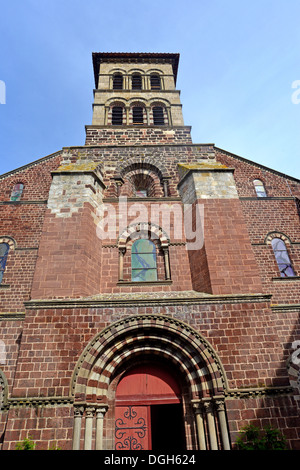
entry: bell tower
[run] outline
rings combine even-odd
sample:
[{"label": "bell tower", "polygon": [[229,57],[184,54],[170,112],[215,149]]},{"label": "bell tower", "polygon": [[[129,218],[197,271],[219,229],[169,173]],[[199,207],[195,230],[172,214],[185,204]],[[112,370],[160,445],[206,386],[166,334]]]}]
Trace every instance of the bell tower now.
[{"label": "bell tower", "polygon": [[175,136],[184,128],[186,133],[185,139],[191,142],[190,129],[184,126],[180,96],[180,91],[176,89],[177,74],[179,59],[179,54],[163,53],[93,53],[93,62],[95,83],[93,109],[92,126],[86,126],[86,145],[93,144],[102,144],[110,140],[115,144],[130,144],[140,141],[148,140],[148,143],[158,143],[154,136],[153,131],[162,130],[163,138],[173,141]]}]

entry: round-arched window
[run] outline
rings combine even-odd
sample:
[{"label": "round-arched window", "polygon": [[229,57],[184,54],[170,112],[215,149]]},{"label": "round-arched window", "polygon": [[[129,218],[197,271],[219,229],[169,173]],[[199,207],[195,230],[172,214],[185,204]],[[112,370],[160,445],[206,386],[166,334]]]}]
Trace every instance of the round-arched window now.
[{"label": "round-arched window", "polygon": [[156,252],[156,248],[155,244],[151,241],[147,239],[139,239],[134,242],[132,246],[131,255],[132,281],[142,282],[149,281],[157,281],[157,269]]}]

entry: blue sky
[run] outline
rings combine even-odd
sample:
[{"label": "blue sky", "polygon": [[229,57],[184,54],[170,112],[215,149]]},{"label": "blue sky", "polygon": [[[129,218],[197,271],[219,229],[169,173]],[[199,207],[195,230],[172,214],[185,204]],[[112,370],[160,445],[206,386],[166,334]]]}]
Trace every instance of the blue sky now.
[{"label": "blue sky", "polygon": [[[94,81],[92,65],[92,52],[165,52],[180,53],[177,87],[181,92],[185,124],[192,126],[193,143],[213,143],[218,147],[300,179],[300,89],[300,0],[254,0],[247,2],[240,0],[159,0],[116,0],[112,2],[91,0],[15,0],[11,2],[2,2],[1,10],[0,83],[5,84],[5,104],[0,104],[0,174],[14,169],[71,145],[85,145],[85,124],[91,124]],[[298,80],[299,93],[291,86]],[[4,102],[3,87],[0,102]]]}]

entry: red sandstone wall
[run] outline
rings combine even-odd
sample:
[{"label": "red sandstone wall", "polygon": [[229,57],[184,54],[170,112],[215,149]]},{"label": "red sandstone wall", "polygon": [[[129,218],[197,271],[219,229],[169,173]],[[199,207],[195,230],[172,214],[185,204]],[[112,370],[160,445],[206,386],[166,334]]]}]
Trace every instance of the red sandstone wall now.
[{"label": "red sandstone wall", "polygon": [[[0,179],[0,236],[12,237],[16,244],[15,249],[10,250],[2,283],[0,287],[0,312],[24,312],[24,301],[29,300],[32,281],[36,263],[39,244],[42,232],[48,194],[52,179],[51,172],[59,166],[61,155],[54,155],[53,157],[38,163],[19,170]],[[24,184],[24,189],[20,202],[10,202],[11,191],[14,185],[21,182]]]},{"label": "red sandstone wall", "polygon": [[[242,391],[249,387],[270,386],[289,386],[285,361],[281,345],[280,336],[286,337],[286,327],[282,323],[282,314],[275,314],[268,309],[268,305],[262,302],[254,302],[234,303],[226,302],[222,304],[215,303],[199,305],[155,306],[155,313],[169,315],[187,323],[198,330],[207,338],[219,355],[227,375],[229,388],[238,388]],[[129,307],[76,308],[28,310],[26,317],[12,397],[68,397],[71,378],[77,360],[88,342],[100,331],[111,323],[129,315],[154,312],[152,305],[141,307],[133,305]],[[70,407],[63,405],[44,410],[39,406],[31,410],[10,410],[10,420],[8,424],[5,446],[12,448],[19,439],[32,434],[41,449],[48,446],[48,438],[55,441],[64,448],[71,448],[71,438],[72,416]],[[283,430],[292,441],[300,429],[295,421],[297,414],[295,404],[291,398],[259,398],[243,400],[234,398],[227,400],[229,425],[234,437],[236,432],[251,419],[262,424],[273,424]],[[268,409],[269,404],[280,402],[280,408]],[[290,431],[289,427],[293,420],[295,428]]]},{"label": "red sandstone wall", "polygon": [[[243,215],[249,234],[262,282],[264,292],[273,294],[272,302],[284,304],[299,303],[300,279],[278,279],[280,275],[271,246],[265,243],[266,236],[272,232],[279,232],[288,237],[291,243],[285,243],[296,275],[300,276],[300,217],[293,197],[300,197],[300,183],[275,173],[237,159],[219,150],[217,157],[220,162],[235,167],[234,175],[243,210]],[[268,197],[257,199],[252,181],[257,178],[264,182]]]}]

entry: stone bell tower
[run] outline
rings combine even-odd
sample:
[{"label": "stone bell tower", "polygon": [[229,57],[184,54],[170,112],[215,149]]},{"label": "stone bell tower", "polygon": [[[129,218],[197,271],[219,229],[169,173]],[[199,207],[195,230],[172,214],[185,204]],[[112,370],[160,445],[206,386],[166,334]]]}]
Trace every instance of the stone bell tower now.
[{"label": "stone bell tower", "polygon": [[131,53],[93,53],[93,59],[95,83],[92,125],[86,127],[86,145],[101,144],[130,145],[143,142],[148,143],[171,143],[178,139],[191,142],[190,133],[190,128],[184,126],[180,96],[180,91],[176,89],[176,82],[179,58],[179,54]]},{"label": "stone bell tower", "polygon": [[94,53],[93,57],[96,88],[94,92],[93,118],[92,124],[97,126],[118,125],[141,125],[146,126],[155,125],[184,126],[180,98],[180,93],[176,88],[176,83],[179,54],[140,54],[134,55],[130,54]]}]

